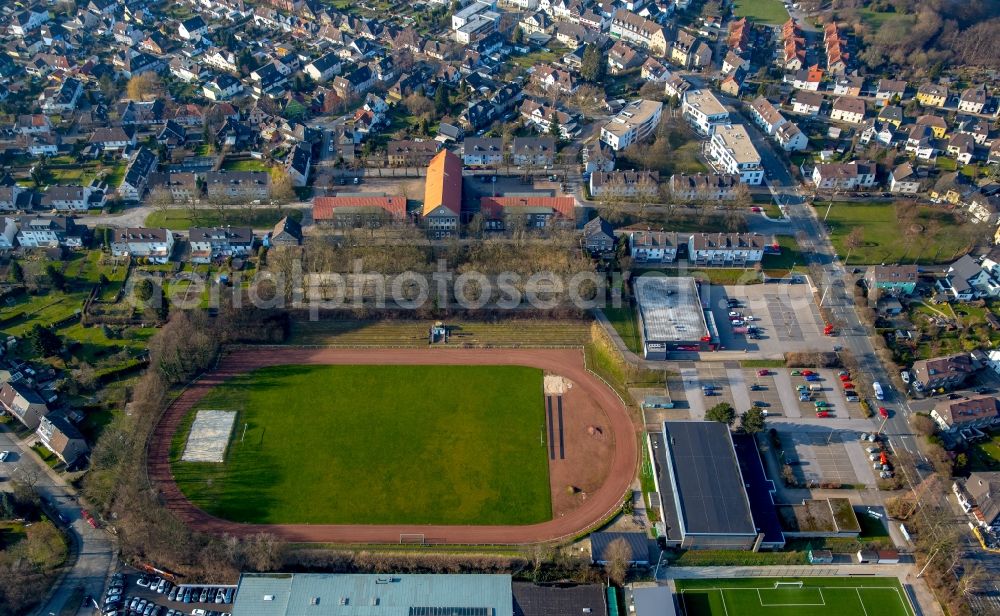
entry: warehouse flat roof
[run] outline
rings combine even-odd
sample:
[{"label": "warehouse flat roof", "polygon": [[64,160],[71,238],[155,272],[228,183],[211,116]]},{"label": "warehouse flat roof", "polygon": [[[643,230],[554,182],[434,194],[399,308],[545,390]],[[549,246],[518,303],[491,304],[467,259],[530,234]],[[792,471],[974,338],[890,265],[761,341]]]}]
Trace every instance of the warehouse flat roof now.
[{"label": "warehouse flat roof", "polygon": [[662,342],[699,340],[709,335],[704,313],[695,279],[690,277],[658,277],[642,276],[635,281],[635,291],[640,313],[645,341]]},{"label": "warehouse flat roof", "polygon": [[663,424],[664,440],[667,450],[667,459],[673,496],[678,506],[680,524],[684,535],[728,535],[757,536],[757,531],[752,517],[748,498],[728,426],[722,423],[707,421],[668,421]]}]

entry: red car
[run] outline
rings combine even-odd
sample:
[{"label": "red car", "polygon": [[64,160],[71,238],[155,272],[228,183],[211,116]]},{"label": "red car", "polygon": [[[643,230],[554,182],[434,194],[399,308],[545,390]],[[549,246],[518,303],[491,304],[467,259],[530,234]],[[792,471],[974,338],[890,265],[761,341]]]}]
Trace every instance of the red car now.
[{"label": "red car", "polygon": [[830,416],[829,412],[825,411],[817,411],[815,415],[819,418],[827,418]]},{"label": "red car", "polygon": [[846,374],[841,374],[839,377],[842,382],[846,382],[850,380],[850,376]]},{"label": "red car", "polygon": [[757,371],[757,376],[767,376],[770,372],[766,369],[761,369]]},{"label": "red car", "polygon": [[878,407],[878,412],[879,414],[883,419],[887,419],[889,417],[889,413],[887,409],[884,407]]},{"label": "red car", "polygon": [[802,370],[801,372],[802,376],[810,376],[814,374],[816,374],[812,371],[807,369],[808,370]]},{"label": "red car", "polygon": [[855,387],[853,383],[847,382],[843,382],[843,386],[845,390],[853,390]]},{"label": "red car", "polygon": [[758,206],[753,206],[751,209],[752,212],[758,213],[762,211],[762,208]]}]

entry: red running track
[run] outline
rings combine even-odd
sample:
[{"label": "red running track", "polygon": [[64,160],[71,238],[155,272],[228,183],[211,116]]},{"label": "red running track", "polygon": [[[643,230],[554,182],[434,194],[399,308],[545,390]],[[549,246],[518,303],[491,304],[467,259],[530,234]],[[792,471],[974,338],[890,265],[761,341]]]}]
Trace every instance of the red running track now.
[{"label": "red running track", "polygon": [[[194,529],[217,534],[246,535],[265,532],[291,542],[365,543],[398,543],[402,534],[423,535],[426,543],[519,544],[544,542],[568,537],[600,521],[616,506],[631,484],[638,462],[638,447],[633,422],[617,394],[586,369],[581,350],[460,349],[347,349],[279,347],[243,347],[229,353],[215,370],[187,388],[165,412],[155,431],[148,450],[149,472],[167,507]],[[173,479],[169,458],[171,438],[186,414],[213,387],[234,376],[257,368],[290,364],[490,365],[520,365],[534,367],[568,378],[585,391],[607,414],[614,441],[613,458],[606,481],[577,508],[561,517],[539,524],[516,526],[359,525],[315,525],[309,524],[257,525],[236,523],[212,516],[188,502]]]}]

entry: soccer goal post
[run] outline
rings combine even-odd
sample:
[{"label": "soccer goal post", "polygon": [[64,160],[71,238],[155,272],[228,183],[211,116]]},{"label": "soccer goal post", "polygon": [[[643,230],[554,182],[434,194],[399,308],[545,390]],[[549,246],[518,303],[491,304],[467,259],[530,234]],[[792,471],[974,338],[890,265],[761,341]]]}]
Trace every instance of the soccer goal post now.
[{"label": "soccer goal post", "polygon": [[400,533],[400,544],[414,544],[423,545],[425,542],[425,538],[424,534],[406,534]]},{"label": "soccer goal post", "polygon": [[803,581],[775,581],[773,589],[786,588],[803,588]]}]

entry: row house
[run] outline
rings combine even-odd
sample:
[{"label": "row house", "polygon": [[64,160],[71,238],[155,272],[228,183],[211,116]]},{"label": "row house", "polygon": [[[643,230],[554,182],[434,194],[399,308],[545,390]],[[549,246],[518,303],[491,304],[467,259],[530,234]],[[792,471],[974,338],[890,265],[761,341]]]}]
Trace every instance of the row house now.
[{"label": "row house", "polygon": [[640,230],[629,233],[629,254],[635,263],[674,263],[677,259],[679,246],[688,241],[690,237],[681,235],[676,232],[658,231],[644,231]]},{"label": "row house", "polygon": [[827,71],[833,75],[841,75],[846,72],[848,63],[850,57],[847,51],[847,40],[843,35],[838,25],[834,22],[829,22],[824,27],[824,44],[826,53],[827,65]]},{"label": "row house", "polygon": [[205,173],[204,182],[207,196],[210,201],[224,203],[245,200],[267,200],[270,196],[270,175],[266,172],[242,171],[214,171]]},{"label": "row house", "polygon": [[741,54],[748,52],[750,44],[750,35],[752,27],[745,16],[730,22],[726,39],[726,44],[729,49]]},{"label": "row house", "polygon": [[218,259],[229,258],[243,258],[251,254],[254,241],[254,237],[251,228],[235,227],[216,227],[214,228],[191,228],[189,236],[191,251],[191,259],[193,263],[206,264]]},{"label": "row house", "polygon": [[46,89],[42,94],[39,100],[42,111],[48,114],[61,114],[75,110],[78,102],[83,92],[83,87],[80,81],[74,78],[67,78],[57,87],[53,89]]},{"label": "row house", "polygon": [[670,192],[675,200],[684,201],[699,201],[707,203],[718,201],[726,201],[734,199],[737,193],[736,188],[740,183],[740,175],[726,173],[720,174],[698,174],[675,174],[671,176],[669,184]]},{"label": "row house", "polygon": [[145,258],[155,263],[163,264],[169,260],[174,248],[174,236],[168,229],[160,228],[125,228],[115,230],[111,248],[112,254],[117,257],[124,257]]},{"label": "row house", "polygon": [[749,106],[751,119],[769,136],[774,136],[780,126],[786,123],[787,121],[769,100],[761,96],[751,102]]},{"label": "row house", "polygon": [[871,188],[876,185],[876,165],[869,161],[854,161],[850,163],[836,163],[818,164],[814,167],[811,177],[813,182],[817,189],[826,190],[857,190]]},{"label": "row house", "polygon": [[440,149],[441,143],[435,140],[392,140],[387,145],[387,162],[389,166],[400,167],[418,166],[425,167]]},{"label": "row house", "polygon": [[514,165],[529,167],[546,167],[554,164],[556,151],[556,143],[554,137],[517,137],[513,139],[511,157]]},{"label": "row house", "polygon": [[29,209],[31,206],[32,192],[16,184],[12,184],[8,186],[0,186],[0,211],[12,211],[22,209]]},{"label": "row house", "polygon": [[800,27],[793,17],[783,24],[781,32],[782,49],[781,64],[785,71],[796,71],[800,70],[804,67],[806,58],[805,40]]},{"label": "row house", "polygon": [[150,175],[148,183],[151,191],[164,191],[169,193],[170,199],[175,204],[189,203],[201,199],[201,189],[198,176],[194,173],[188,172],[180,172],[178,173],[155,173]]},{"label": "row house", "polygon": [[29,115],[19,115],[16,122],[15,129],[20,135],[30,135],[47,134],[52,131],[52,125],[47,115],[41,114],[31,114]]},{"label": "row house", "polygon": [[463,143],[463,164],[467,167],[498,166],[504,162],[505,150],[502,138],[466,138]]},{"label": "row house", "polygon": [[716,128],[709,142],[708,155],[714,162],[718,170],[731,174],[739,175],[741,182],[750,185],[760,185],[764,177],[764,171],[760,154],[756,149],[743,125],[725,125]]},{"label": "row house", "polygon": [[635,199],[640,198],[651,198],[656,196],[658,192],[659,175],[658,171],[641,171],[622,170],[618,171],[596,171],[591,174],[589,180],[589,189],[591,197],[600,199],[615,198]]},{"label": "row house", "polygon": [[783,81],[791,84],[794,89],[818,92],[824,76],[824,71],[818,65],[814,65],[808,68],[799,70],[789,75],[784,76]]},{"label": "row house", "polygon": [[9,381],[0,386],[0,407],[15,418],[30,430],[36,430],[40,424],[41,420],[48,414],[49,410],[45,401],[37,392],[22,381]]},{"label": "row house", "polygon": [[661,57],[665,55],[667,48],[667,40],[664,28],[659,24],[624,9],[618,9],[612,18],[609,32],[612,38],[624,40],[638,45],[653,54]]},{"label": "row house", "polygon": [[113,127],[99,128],[92,134],[88,141],[90,145],[106,153],[121,153],[128,149],[135,147],[137,142],[134,128],[126,125]]},{"label": "row house", "polygon": [[700,266],[727,267],[742,267],[761,262],[768,243],[763,235],[756,233],[697,233],[690,236],[688,243],[688,261]]},{"label": "row house", "polygon": [[670,47],[669,60],[675,64],[684,68],[708,66],[711,62],[712,53],[710,48],[696,37],[687,32],[680,30]]},{"label": "row house", "polygon": [[1000,407],[998,407],[998,400],[992,396],[978,396],[955,401],[949,400],[941,401],[930,413],[931,418],[937,423],[940,430],[947,433],[955,433],[961,430],[974,428],[989,430],[1000,424]]}]

